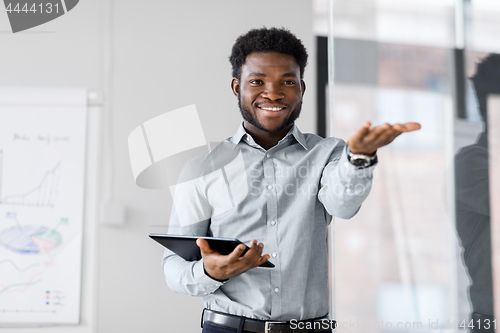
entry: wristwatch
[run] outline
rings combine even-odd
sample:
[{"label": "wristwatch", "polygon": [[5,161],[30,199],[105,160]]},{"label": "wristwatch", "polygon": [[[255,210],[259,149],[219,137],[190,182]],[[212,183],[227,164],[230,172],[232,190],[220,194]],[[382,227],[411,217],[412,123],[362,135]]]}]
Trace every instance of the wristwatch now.
[{"label": "wristwatch", "polygon": [[349,146],[347,146],[347,153],[348,161],[352,164],[358,168],[366,168],[370,166],[375,165],[378,161],[377,157],[376,152],[372,155],[362,154],[355,154],[351,152],[350,153]]}]

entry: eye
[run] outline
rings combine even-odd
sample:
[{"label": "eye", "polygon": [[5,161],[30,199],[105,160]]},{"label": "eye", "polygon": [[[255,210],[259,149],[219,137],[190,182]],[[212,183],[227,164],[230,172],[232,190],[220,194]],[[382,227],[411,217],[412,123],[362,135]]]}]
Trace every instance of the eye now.
[{"label": "eye", "polygon": [[295,81],[291,80],[288,80],[283,82],[285,83],[283,84],[288,85],[295,85]]},{"label": "eye", "polygon": [[250,84],[255,85],[257,85],[262,84],[262,80],[256,79],[257,80],[252,80],[251,79]]}]

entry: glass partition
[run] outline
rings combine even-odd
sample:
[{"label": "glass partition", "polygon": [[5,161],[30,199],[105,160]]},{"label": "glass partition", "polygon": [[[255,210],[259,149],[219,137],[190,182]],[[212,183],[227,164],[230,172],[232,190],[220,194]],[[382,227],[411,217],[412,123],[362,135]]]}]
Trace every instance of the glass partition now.
[{"label": "glass partition", "polygon": [[[500,53],[500,2],[493,0],[427,0],[423,1],[393,0],[318,1],[314,2],[318,52],[318,133],[346,139],[367,120],[375,124],[417,121],[423,125],[420,131],[403,135],[390,145],[379,150],[379,166],[375,174],[372,192],[357,215],[349,221],[335,219],[333,269],[334,285],[332,310],[339,324],[338,331],[371,332],[491,332],[496,326],[494,309],[500,310],[500,294],[494,299],[494,290],[500,290],[500,278],[491,272],[500,271],[500,212],[494,203],[500,203],[500,175],[498,170],[500,146],[500,98],[500,59],[490,53]],[[324,75],[329,57],[334,59],[333,110],[329,110],[324,99],[328,99],[327,81]],[[329,26],[333,27],[334,52],[328,53],[326,43]],[[463,47],[456,44],[459,26],[463,27]],[[333,5],[333,16],[329,10],[329,5]]]}]

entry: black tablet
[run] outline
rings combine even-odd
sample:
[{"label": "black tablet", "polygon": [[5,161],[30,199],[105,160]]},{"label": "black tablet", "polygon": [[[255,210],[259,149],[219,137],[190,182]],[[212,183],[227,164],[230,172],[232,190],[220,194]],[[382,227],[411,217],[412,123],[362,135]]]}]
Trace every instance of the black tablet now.
[{"label": "black tablet", "polygon": [[[196,261],[202,258],[200,249],[196,244],[196,239],[201,238],[207,240],[211,248],[216,250],[223,255],[229,255],[239,244],[243,244],[242,242],[236,239],[222,238],[211,237],[191,236],[170,235],[164,234],[151,234],[148,236],[181,257],[188,261]],[[272,268],[276,266],[268,261],[265,262],[258,267],[267,267]],[[245,244],[246,248],[242,255],[243,255],[250,249]]]}]

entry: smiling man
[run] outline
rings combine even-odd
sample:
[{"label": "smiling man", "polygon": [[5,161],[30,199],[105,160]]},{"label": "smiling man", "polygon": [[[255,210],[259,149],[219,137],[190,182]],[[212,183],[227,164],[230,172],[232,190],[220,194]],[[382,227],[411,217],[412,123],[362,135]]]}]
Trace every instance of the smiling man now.
[{"label": "smiling man", "polygon": [[236,72],[231,84],[233,92],[238,98],[239,107],[244,120],[244,127],[252,136],[257,137],[257,141],[264,149],[268,149],[276,144],[290,129],[300,114],[302,105],[302,97],[305,91],[305,84],[301,77],[300,68],[295,57],[291,55],[272,52],[264,53],[253,52],[246,57],[245,62],[241,67],[240,74]]},{"label": "smiling man", "polygon": [[[419,129],[418,123],[372,126],[367,122],[349,140],[348,145],[338,137],[324,139],[314,134],[302,133],[294,123],[301,113],[302,101],[306,88],[303,78],[307,59],[307,52],[299,39],[285,29],[254,29],[239,37],[233,47],[230,59],[233,71],[231,88],[237,98],[243,121],[236,133],[226,140],[239,148],[243,157],[249,189],[248,195],[226,212],[197,223],[181,227],[175,209],[205,209],[198,206],[211,201],[209,186],[194,189],[182,204],[187,207],[174,207],[168,229],[187,235],[237,238],[250,243],[250,250],[243,255],[244,246],[239,246],[230,255],[223,255],[212,249],[204,239],[198,239],[197,243],[201,250],[202,260],[189,263],[166,249],[163,264],[167,284],[174,291],[203,297],[205,308],[202,319],[204,333],[227,332],[328,332],[333,328],[328,314],[328,267],[327,228],[332,216],[348,219],[355,215],[370,191],[373,169],[377,163],[376,150],[392,141],[401,133]],[[274,269],[257,267],[269,259],[274,265]]]}]

